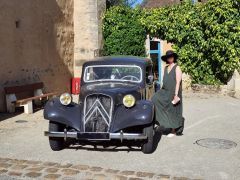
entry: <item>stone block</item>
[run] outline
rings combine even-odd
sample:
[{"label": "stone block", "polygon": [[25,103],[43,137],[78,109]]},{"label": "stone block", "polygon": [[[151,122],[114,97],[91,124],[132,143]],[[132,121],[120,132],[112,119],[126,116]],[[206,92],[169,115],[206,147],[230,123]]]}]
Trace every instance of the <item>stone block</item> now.
[{"label": "stone block", "polygon": [[142,178],[132,177],[131,177],[127,180],[144,180]]},{"label": "stone block", "polygon": [[63,169],[62,171],[64,174],[65,175],[71,176],[74,175],[78,174],[80,172],[78,170],[68,169]]},{"label": "stone block", "polygon": [[26,164],[37,165],[43,163],[40,161],[36,161],[30,160],[32,161],[26,161]]},{"label": "stone block", "polygon": [[6,169],[0,169],[0,174],[2,174],[8,172],[8,170]]},{"label": "stone block", "polygon": [[93,171],[97,172],[102,171],[103,168],[99,167],[91,167],[90,170]]},{"label": "stone block", "polygon": [[33,167],[26,169],[29,171],[35,171],[33,172],[37,171],[40,171],[44,169],[44,167],[40,166],[33,166]]},{"label": "stone block", "polygon": [[120,174],[128,176],[130,175],[134,175],[135,173],[135,171],[122,171]]},{"label": "stone block", "polygon": [[174,177],[171,179],[176,180],[191,180],[189,178],[183,177]]},{"label": "stone block", "polygon": [[95,174],[93,178],[97,180],[106,180],[107,177],[103,174]]},{"label": "stone block", "polygon": [[119,170],[110,169],[106,169],[105,171],[106,173],[115,174],[119,172]]},{"label": "stone block", "polygon": [[127,180],[128,178],[128,177],[120,175],[117,175],[112,179],[117,180]]},{"label": "stone block", "polygon": [[17,170],[22,170],[26,168],[27,166],[28,168],[28,165],[18,164],[14,166],[10,169]]},{"label": "stone block", "polygon": [[54,166],[58,165],[58,163],[50,162],[46,162],[42,164],[45,166]]},{"label": "stone block", "polygon": [[55,173],[60,169],[56,168],[47,168],[45,171],[49,173]]},{"label": "stone block", "polygon": [[235,82],[233,78],[231,78],[229,82],[227,84],[228,90],[234,90],[235,88]]},{"label": "stone block", "polygon": [[10,176],[21,176],[23,174],[20,172],[15,171],[11,171],[7,174]]},{"label": "stone block", "polygon": [[135,174],[139,177],[145,177],[152,178],[154,175],[154,173],[142,172],[138,172]]},{"label": "stone block", "polygon": [[36,178],[41,176],[43,174],[36,172],[28,172],[30,173],[26,173],[25,176],[31,178]]},{"label": "stone block", "polygon": [[71,167],[74,169],[81,170],[88,170],[89,168],[89,166],[87,165],[76,165]]},{"label": "stone block", "polygon": [[228,94],[237,98],[240,98],[239,91],[240,93],[240,76],[238,71],[236,70],[235,70],[233,75],[229,82],[227,84],[228,90]]},{"label": "stone block", "polygon": [[240,90],[236,90],[234,94],[234,97],[240,99]]},{"label": "stone block", "polygon": [[49,179],[54,180],[52,179],[57,179],[62,176],[59,174],[48,174],[44,176],[45,179]]},{"label": "stone block", "polygon": [[240,77],[239,79],[235,79],[235,91],[240,90]]},{"label": "stone block", "polygon": [[0,163],[0,168],[8,168],[13,165],[10,165],[12,164],[7,163]]},{"label": "stone block", "polygon": [[70,163],[66,163],[68,164],[59,164],[54,167],[61,168],[68,168],[72,166],[72,164]]},{"label": "stone block", "polygon": [[170,180],[170,175],[160,174],[158,176],[157,174],[154,178],[154,179],[163,180]]},{"label": "stone block", "polygon": [[190,75],[189,75],[185,73],[183,73],[182,76],[182,88],[184,91],[189,90],[191,90],[192,81]]}]

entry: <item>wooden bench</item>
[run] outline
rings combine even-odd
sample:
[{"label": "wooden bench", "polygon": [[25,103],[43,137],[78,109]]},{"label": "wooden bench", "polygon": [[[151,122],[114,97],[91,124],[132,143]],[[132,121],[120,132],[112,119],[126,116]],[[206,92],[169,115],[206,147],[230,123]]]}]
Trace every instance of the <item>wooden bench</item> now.
[{"label": "wooden bench", "polygon": [[38,83],[30,84],[19,86],[5,87],[4,90],[6,95],[6,99],[7,111],[10,112],[15,112],[15,107],[24,107],[24,112],[28,114],[34,113],[33,112],[33,100],[37,102],[37,101],[41,101],[43,98],[47,98],[48,99],[49,97],[57,95],[57,93],[43,93],[43,83],[41,82]]}]

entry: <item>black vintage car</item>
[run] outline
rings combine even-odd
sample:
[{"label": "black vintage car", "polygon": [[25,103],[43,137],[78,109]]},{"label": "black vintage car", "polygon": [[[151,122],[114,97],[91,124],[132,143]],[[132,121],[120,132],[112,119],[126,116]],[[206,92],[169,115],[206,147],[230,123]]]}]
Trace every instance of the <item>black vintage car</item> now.
[{"label": "black vintage car", "polygon": [[101,142],[116,143],[122,144],[127,142],[133,145],[142,146],[142,153],[152,153],[154,148],[153,138],[154,134],[154,107],[150,99],[154,91],[153,83],[152,64],[150,59],[135,57],[103,57],[93,61],[89,61],[84,63],[82,70],[81,86],[79,98],[79,103],[74,103],[70,94],[66,93],[62,94],[60,98],[56,98],[49,100],[44,109],[44,118],[49,121],[49,130],[44,134],[49,137],[50,146],[52,150],[57,151],[65,148],[66,140],[71,139],[77,143],[84,144],[89,143],[93,144]]}]

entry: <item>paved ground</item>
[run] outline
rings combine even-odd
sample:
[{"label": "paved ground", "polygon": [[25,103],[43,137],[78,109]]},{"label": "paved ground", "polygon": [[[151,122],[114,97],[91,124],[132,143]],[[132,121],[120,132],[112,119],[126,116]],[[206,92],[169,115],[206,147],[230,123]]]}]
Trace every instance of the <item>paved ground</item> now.
[{"label": "paved ground", "polygon": [[[104,168],[100,173],[105,175],[108,168],[123,171],[134,171],[134,175],[125,177],[139,177],[136,172],[145,172],[154,173],[152,177],[156,178],[160,174],[164,174],[165,179],[176,177],[186,177],[194,179],[209,179],[214,180],[225,179],[236,180],[240,179],[240,101],[233,98],[214,95],[194,94],[187,94],[184,100],[184,114],[186,121],[184,135],[180,137],[168,138],[163,136],[156,151],[152,154],[148,155],[143,154],[138,150],[130,151],[126,148],[110,149],[106,151],[101,149],[95,150],[91,147],[83,147],[66,149],[60,152],[54,152],[50,150],[47,138],[43,136],[43,131],[47,130],[48,122],[43,120],[42,114],[42,110],[30,115],[21,114],[11,116],[4,114],[0,114],[0,158],[11,158],[10,160],[2,159],[3,164],[0,163],[0,175],[3,170],[0,179],[9,178],[10,171],[14,170],[14,163],[13,159],[41,161],[41,165],[45,162],[54,162],[63,164],[71,163],[73,166],[78,164]],[[199,146],[195,142],[200,139],[205,138],[219,138],[233,141],[239,144],[235,147],[230,149],[211,149]],[[26,123],[16,123],[17,120],[26,120]],[[44,169],[39,171],[46,175],[46,166]],[[29,177],[21,174],[21,178]],[[10,163],[9,167],[3,167],[7,164]],[[28,173],[25,167],[24,174]],[[147,175],[144,179],[150,179]],[[65,171],[61,169],[61,174]],[[87,170],[92,172],[91,168]],[[95,179],[93,175],[91,178]]]}]

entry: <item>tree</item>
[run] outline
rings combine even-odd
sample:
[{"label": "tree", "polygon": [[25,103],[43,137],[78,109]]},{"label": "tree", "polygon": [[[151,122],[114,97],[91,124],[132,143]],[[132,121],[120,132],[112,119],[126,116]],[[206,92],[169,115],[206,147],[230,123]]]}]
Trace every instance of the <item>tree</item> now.
[{"label": "tree", "polygon": [[114,6],[109,9],[105,14],[104,19],[103,29],[104,43],[104,55],[126,55],[145,56],[145,44],[146,32],[140,21],[142,15],[142,11],[137,8],[133,9],[129,7],[123,6]]},{"label": "tree", "polygon": [[145,45],[146,32],[153,37],[158,37],[174,44],[174,48],[179,55],[179,62],[184,72],[190,74],[193,79],[193,83],[210,84],[217,84],[226,83],[235,69],[240,69],[240,18],[239,14],[240,8],[240,0],[210,0],[205,3],[199,3],[193,4],[191,0],[187,0],[180,4],[163,8],[149,9],[141,9],[139,8],[133,9],[127,6],[115,6],[107,10],[104,19],[103,31],[105,43],[104,45],[105,55],[128,55],[145,56],[145,52],[144,43]]}]

